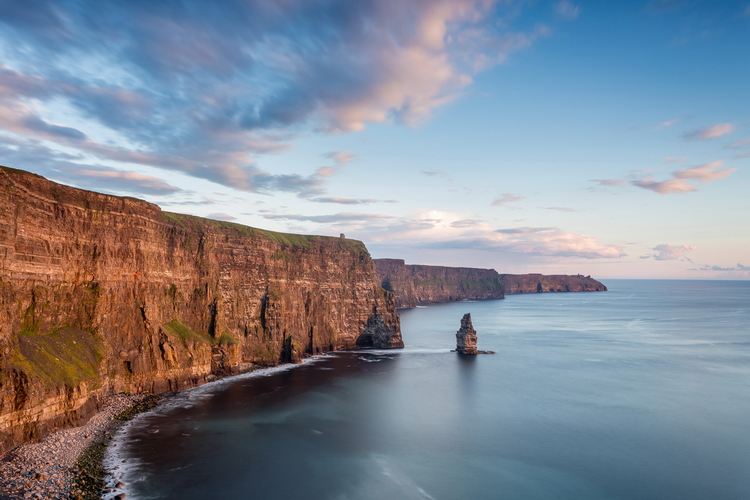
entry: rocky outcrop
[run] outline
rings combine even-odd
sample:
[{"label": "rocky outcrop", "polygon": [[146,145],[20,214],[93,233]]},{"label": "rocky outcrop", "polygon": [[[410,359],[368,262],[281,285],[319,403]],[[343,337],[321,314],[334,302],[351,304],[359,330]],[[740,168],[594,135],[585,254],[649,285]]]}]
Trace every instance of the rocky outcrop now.
[{"label": "rocky outcrop", "polygon": [[554,292],[608,291],[605,285],[589,276],[577,275],[553,275],[531,274],[516,275],[510,274],[501,274],[500,278],[507,294]]},{"label": "rocky outcrop", "polygon": [[419,303],[482,299],[498,299],[504,297],[503,288],[499,275],[492,269],[484,269],[419,265],[406,265],[402,259],[374,259],[378,281],[383,288],[396,294],[396,307],[414,307]]},{"label": "rocky outcrop", "polygon": [[463,354],[477,354],[477,336],[472,324],[470,313],[466,313],[461,320],[460,328],[456,334],[457,341],[456,352]]},{"label": "rocky outcrop", "polygon": [[187,388],[221,376],[240,372],[254,364],[273,365],[326,351],[366,346],[383,348],[403,346],[393,295],[376,285],[374,265],[365,246],[357,240],[276,233],[230,223],[162,212],[157,206],[141,200],[104,195],[63,186],[26,172],[0,167],[0,451],[22,441],[37,438],[51,428],[71,424],[95,411],[106,393],[148,391],[157,393]]}]

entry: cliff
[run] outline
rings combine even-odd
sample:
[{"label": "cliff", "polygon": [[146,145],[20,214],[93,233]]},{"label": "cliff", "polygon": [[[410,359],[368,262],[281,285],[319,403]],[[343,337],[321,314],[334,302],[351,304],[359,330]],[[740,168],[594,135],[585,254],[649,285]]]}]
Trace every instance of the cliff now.
[{"label": "cliff", "polygon": [[229,223],[163,212],[155,205],[140,200],[105,195],[56,184],[34,174],[2,167],[0,171],[0,452],[20,442],[39,437],[54,427],[72,424],[96,411],[106,393],[125,391],[169,392],[200,384],[218,376],[237,373],[253,364],[273,365],[326,351],[359,347],[403,347],[393,295],[376,285],[374,264],[362,242],[340,238],[282,234]]},{"label": "cliff", "polygon": [[589,276],[575,275],[553,275],[531,274],[518,275],[508,274],[499,275],[505,289],[505,293],[510,294],[552,292],[607,291],[607,286]]},{"label": "cliff", "polygon": [[374,259],[378,282],[382,287],[396,295],[396,307],[414,307],[419,303],[482,299],[496,299],[503,298],[505,294],[535,293],[540,292],[607,291],[606,286],[589,276],[575,275],[555,275],[527,274],[523,275],[499,274],[493,269],[486,269],[417,265],[406,265],[403,259]]},{"label": "cliff", "polygon": [[419,265],[406,265],[403,259],[374,259],[378,282],[383,288],[396,294],[396,307],[415,307],[418,302],[445,302],[469,299],[498,299],[504,297],[503,287],[497,272],[492,269],[483,269]]}]

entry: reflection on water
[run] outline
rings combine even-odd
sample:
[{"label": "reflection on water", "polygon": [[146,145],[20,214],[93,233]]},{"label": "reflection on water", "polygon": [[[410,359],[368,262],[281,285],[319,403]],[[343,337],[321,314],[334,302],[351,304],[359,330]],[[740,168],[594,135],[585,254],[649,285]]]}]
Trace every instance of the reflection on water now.
[{"label": "reflection on water", "polygon": [[[117,445],[127,471],[128,498],[192,499],[219,498],[372,500],[431,499],[744,499],[750,490],[750,307],[750,283],[724,282],[613,281],[607,293],[522,295],[496,301],[446,304],[402,311],[402,329],[407,348],[402,351],[346,352],[266,377],[244,379],[182,396],[182,402],[137,419]],[[462,356],[451,352],[460,317],[471,311],[481,348],[497,351],[495,355]]]}]

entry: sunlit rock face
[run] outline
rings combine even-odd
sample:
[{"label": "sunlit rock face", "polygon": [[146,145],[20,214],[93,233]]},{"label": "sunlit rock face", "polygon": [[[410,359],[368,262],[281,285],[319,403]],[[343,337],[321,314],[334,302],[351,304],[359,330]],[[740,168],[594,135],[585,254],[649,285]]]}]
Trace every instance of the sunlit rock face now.
[{"label": "sunlit rock face", "polygon": [[238,373],[256,364],[275,365],[326,351],[362,347],[403,347],[394,296],[376,284],[374,264],[362,242],[348,239],[275,233],[230,223],[162,212],[159,207],[141,200],[106,195],[63,186],[26,172],[0,167],[0,452],[25,440],[37,438],[53,427],[71,424],[93,413],[107,393],[125,391],[163,392],[184,389],[223,375]]},{"label": "sunlit rock face", "polygon": [[504,297],[503,286],[497,272],[492,269],[487,269],[418,265],[406,265],[402,259],[375,259],[377,278],[382,287],[396,294],[396,307],[415,307],[418,303],[441,302],[481,299],[498,299]]},{"label": "sunlit rock face", "polygon": [[477,335],[475,330],[473,327],[470,313],[466,313],[461,320],[461,325],[456,334],[457,341],[456,352],[463,354],[478,354],[477,347]]},{"label": "sunlit rock face", "polygon": [[595,291],[607,291],[607,287],[602,283],[588,276],[578,275],[553,275],[531,274],[516,275],[510,274],[501,274],[500,277],[506,294],[536,293],[551,292],[572,292]]}]

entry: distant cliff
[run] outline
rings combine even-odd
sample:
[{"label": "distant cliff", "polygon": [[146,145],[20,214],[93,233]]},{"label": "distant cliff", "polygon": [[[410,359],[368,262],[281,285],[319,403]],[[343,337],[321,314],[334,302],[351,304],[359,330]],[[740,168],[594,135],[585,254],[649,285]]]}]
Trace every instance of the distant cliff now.
[{"label": "distant cliff", "polygon": [[349,239],[276,233],[230,223],[162,212],[157,206],[140,200],[111,196],[59,185],[36,175],[2,167],[0,171],[0,452],[22,441],[39,437],[54,426],[67,425],[95,411],[106,393],[124,391],[172,391],[198,385],[217,376],[238,373],[253,363],[272,365],[326,351],[354,347],[403,347],[393,294],[377,286],[373,262],[363,243]]},{"label": "distant cliff", "polygon": [[531,274],[516,275],[510,274],[503,274],[499,276],[505,288],[505,293],[509,294],[553,292],[608,291],[605,285],[589,276],[575,275],[553,275]]},{"label": "distant cliff", "polygon": [[403,259],[374,259],[378,282],[382,287],[396,295],[396,307],[413,307],[422,302],[446,302],[470,299],[499,299],[504,297],[503,286],[497,272],[492,269],[484,269],[419,265],[406,265]]},{"label": "distant cliff", "polygon": [[415,307],[418,303],[437,302],[445,302],[476,299],[501,299],[506,294],[534,293],[541,292],[594,291],[607,291],[606,286],[589,276],[528,274],[524,275],[499,274],[493,269],[486,269],[417,265],[408,265],[401,259],[374,259],[377,277],[380,286],[396,294],[396,307]]}]

